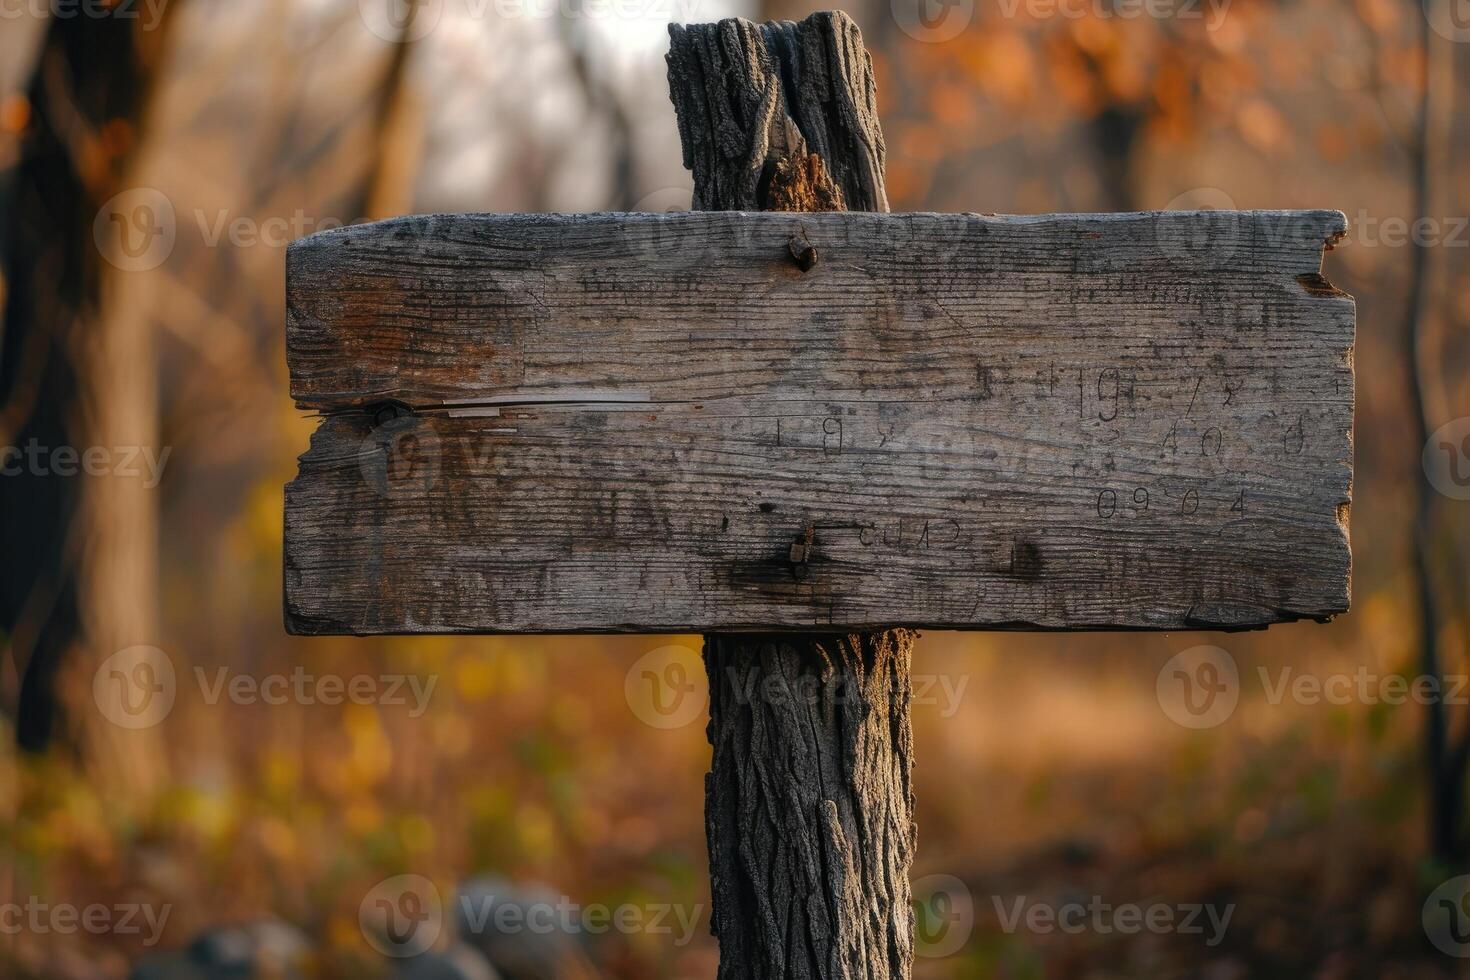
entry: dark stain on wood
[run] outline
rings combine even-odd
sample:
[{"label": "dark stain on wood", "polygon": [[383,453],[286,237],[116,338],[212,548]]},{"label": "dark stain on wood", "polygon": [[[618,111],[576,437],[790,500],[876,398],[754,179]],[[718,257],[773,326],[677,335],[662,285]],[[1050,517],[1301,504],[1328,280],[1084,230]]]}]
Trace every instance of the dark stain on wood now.
[{"label": "dark stain on wood", "polygon": [[1021,540],[1014,543],[1008,573],[1011,577],[1024,581],[1032,582],[1041,578],[1043,569],[1042,555],[1039,546],[1035,542]]}]

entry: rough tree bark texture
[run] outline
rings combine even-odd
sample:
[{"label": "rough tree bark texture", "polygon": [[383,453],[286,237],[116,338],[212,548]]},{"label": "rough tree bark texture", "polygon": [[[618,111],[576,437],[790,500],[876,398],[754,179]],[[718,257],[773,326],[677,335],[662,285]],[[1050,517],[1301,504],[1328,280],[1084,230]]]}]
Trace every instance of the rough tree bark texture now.
[{"label": "rough tree bark texture", "polygon": [[[709,737],[714,753],[706,781],[706,820],[711,869],[712,928],[721,948],[720,978],[857,978],[901,980],[910,976],[913,950],[908,872],[914,848],[910,666],[914,633],[896,630],[860,635],[710,635],[703,653],[711,687]],[[845,14],[832,11],[802,21],[756,25],[740,19],[687,27],[670,25],[669,79],[687,165],[694,175],[696,210],[888,210],[883,181],[884,153],[872,67],[857,27]]]}]

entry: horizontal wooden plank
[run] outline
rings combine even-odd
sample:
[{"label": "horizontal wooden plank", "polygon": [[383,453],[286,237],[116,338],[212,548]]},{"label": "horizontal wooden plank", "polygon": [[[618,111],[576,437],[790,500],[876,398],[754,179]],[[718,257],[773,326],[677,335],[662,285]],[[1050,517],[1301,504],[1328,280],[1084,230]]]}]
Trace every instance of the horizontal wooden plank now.
[{"label": "horizontal wooden plank", "polygon": [[[294,398],[326,414],[286,495],[287,626],[301,633],[825,630],[904,625],[950,628],[1241,628],[1330,615],[1348,608],[1354,303],[1320,276],[1322,253],[1346,228],[1339,212],[1165,212],[1031,217],[860,214],[480,215],[409,218],[322,233],[293,245],[288,258],[288,353]],[[793,259],[811,246],[818,260],[807,272]]]}]

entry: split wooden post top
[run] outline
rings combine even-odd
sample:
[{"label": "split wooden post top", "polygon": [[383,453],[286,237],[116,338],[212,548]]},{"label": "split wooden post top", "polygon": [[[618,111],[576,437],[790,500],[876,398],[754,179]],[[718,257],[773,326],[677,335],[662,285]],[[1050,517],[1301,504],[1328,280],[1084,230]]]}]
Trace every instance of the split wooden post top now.
[{"label": "split wooden post top", "polygon": [[1338,211],[1249,211],[1027,216],[963,214],[743,213],[422,216],[326,231],[293,244],[288,254],[288,354],[293,398],[323,416],[286,495],[285,590],[287,627],[297,633],[845,631],[887,627],[1101,629],[1246,628],[1343,612],[1349,603],[1354,303],[1322,277],[1322,255],[1346,230]]}]

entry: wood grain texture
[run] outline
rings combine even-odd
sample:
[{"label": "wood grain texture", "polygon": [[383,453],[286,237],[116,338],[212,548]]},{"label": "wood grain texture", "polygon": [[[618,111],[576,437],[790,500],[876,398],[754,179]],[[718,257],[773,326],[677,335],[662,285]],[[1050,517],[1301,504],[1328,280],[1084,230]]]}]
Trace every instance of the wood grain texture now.
[{"label": "wood grain texture", "polygon": [[[1215,212],[1032,216],[721,213],[675,215],[416,217],[322,233],[293,245],[288,260],[288,355],[297,402],[327,413],[286,496],[287,625],[303,633],[846,630],[902,625],[947,628],[1239,628],[1337,613],[1348,608],[1354,303],[1320,276],[1322,249],[1345,231],[1338,212]],[[792,241],[815,248],[819,262],[805,273],[792,260]]]}]

